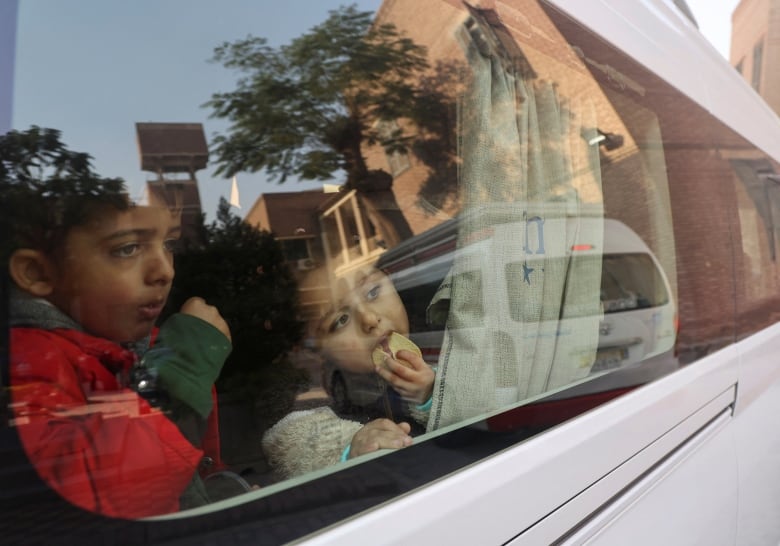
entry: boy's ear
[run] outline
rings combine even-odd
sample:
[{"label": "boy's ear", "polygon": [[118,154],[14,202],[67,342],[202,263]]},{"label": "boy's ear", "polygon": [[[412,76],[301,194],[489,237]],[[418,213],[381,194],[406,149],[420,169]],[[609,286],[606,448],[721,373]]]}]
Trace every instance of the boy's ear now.
[{"label": "boy's ear", "polygon": [[22,290],[36,297],[44,297],[50,295],[53,289],[53,267],[50,260],[43,252],[31,249],[17,249],[12,254],[9,260],[9,273],[14,283]]}]

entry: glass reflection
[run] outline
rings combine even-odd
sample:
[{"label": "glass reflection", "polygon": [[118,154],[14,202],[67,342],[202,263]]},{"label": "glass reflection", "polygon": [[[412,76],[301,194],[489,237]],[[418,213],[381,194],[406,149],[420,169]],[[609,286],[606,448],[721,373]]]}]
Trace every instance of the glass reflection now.
[{"label": "glass reflection", "polygon": [[[186,439],[187,473],[172,467],[162,441],[148,451],[166,454],[160,467],[138,461],[160,502],[142,506],[120,487],[124,501],[94,500],[81,490],[63,496],[82,507],[123,518],[175,511],[198,503],[180,498],[194,475],[212,500],[327,467],[381,449],[402,447],[485,415],[505,428],[500,413],[510,407],[518,423],[526,423],[528,400],[569,401],[568,407],[537,411],[534,423],[553,424],[672,370],[720,347],[734,337],[695,305],[705,298],[697,243],[678,236],[700,221],[713,222],[712,248],[730,237],[722,222],[704,214],[695,220],[675,209],[673,196],[691,187],[715,200],[706,173],[725,172],[739,199],[740,236],[750,247],[742,261],[763,267],[777,260],[772,166],[752,151],[734,151],[745,144],[686,103],[668,100],[674,92],[545,4],[529,0],[496,1],[493,10],[447,1],[397,0],[317,12],[280,37],[259,26],[271,9],[241,18],[259,27],[227,31],[192,54],[210,85],[195,98],[158,88],[193,107],[185,117],[172,107],[158,116],[187,123],[139,122],[130,114],[122,120],[138,140],[141,167],[132,142],[121,152],[135,163],[124,187],[90,172],[86,180],[104,181],[117,214],[92,214],[92,189],[75,168],[79,156],[49,165],[53,176],[28,169],[35,199],[49,199],[43,184],[62,179],[79,187],[55,187],[86,207],[77,212],[83,243],[115,232],[148,235],[148,245],[162,254],[177,237],[176,274],[162,269],[171,260],[158,258],[155,300],[141,304],[141,325],[125,322],[121,296],[98,292],[100,267],[68,272],[66,287],[51,302],[88,334],[132,345],[177,316],[193,295],[217,309],[232,340],[232,351],[200,378],[193,378],[192,420],[178,402],[189,395],[170,385],[165,366],[146,365],[143,347],[118,368],[112,363],[75,376],[79,404],[47,406],[28,394],[40,378],[14,367],[14,420],[32,457],[53,477],[74,453],[43,450],[36,418],[90,431],[95,418],[114,426],[141,421]],[[395,332],[408,338],[421,350],[374,363],[372,355]],[[774,285],[762,275],[738,300],[747,313],[767,299]],[[15,206],[33,233],[54,233],[41,205]],[[722,145],[716,153],[693,146],[699,126]],[[145,239],[110,251],[131,261],[147,243]],[[92,262],[67,258],[81,252],[75,245],[59,253],[68,267]],[[233,184],[241,187],[246,210],[225,198]],[[196,334],[183,350],[201,353],[208,336]],[[24,159],[4,149],[3,168],[19,168]],[[145,62],[165,65],[167,42]],[[18,101],[23,112],[41,103],[23,94]],[[216,492],[214,470],[233,472]],[[3,190],[10,203],[17,198],[15,178]],[[114,458],[121,445],[93,448]],[[82,106],[80,114],[93,122],[101,115]],[[113,302],[109,309],[91,310],[99,299]],[[678,122],[689,110],[697,123]],[[720,244],[724,264],[732,251]],[[144,97],[150,106],[162,97]],[[174,474],[179,482],[163,487]]]},{"label": "glass reflection", "polygon": [[10,338],[10,380],[13,421],[28,457],[43,481],[72,504],[109,516],[131,518],[165,513],[209,502],[205,479],[198,469],[207,456],[221,470],[215,421],[210,421],[214,404],[214,383],[231,348],[229,327],[217,310],[198,297],[189,298],[174,315],[157,327],[175,276],[173,254],[182,233],[181,196],[174,191],[170,202],[138,207],[128,197],[121,179],[102,178],[91,169],[89,155],[70,151],[60,140],[59,131],[34,127],[25,132],[13,131],[0,138],[3,160],[2,183],[5,227],[11,238],[4,250],[11,285],[9,306]]}]

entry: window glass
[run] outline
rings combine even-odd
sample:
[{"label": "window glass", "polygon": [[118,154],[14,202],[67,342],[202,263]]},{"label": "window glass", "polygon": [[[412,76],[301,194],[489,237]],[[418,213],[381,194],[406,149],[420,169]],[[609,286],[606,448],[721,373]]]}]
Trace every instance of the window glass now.
[{"label": "window glass", "polygon": [[184,21],[180,3],[135,2],[107,7],[100,1],[21,3],[13,132],[1,138],[4,252],[9,278],[8,431],[46,491],[85,514],[140,521],[144,536],[166,538],[239,522],[290,541],[447,475],[703,357],[758,329],[780,290],[765,270],[777,267],[780,208],[776,164],[670,86],[562,13],[537,0],[497,0],[489,10],[447,0],[364,0],[349,8],[334,2],[188,4]]},{"label": "window glass", "polygon": [[393,145],[395,141],[401,138],[402,133],[401,129],[396,121],[390,121],[388,122],[380,122],[378,125],[380,135],[388,144],[385,151],[390,172],[394,177],[398,175],[411,166],[410,165],[409,159],[404,149],[399,150],[395,149]]},{"label": "window glass", "polygon": [[669,302],[669,295],[660,270],[655,265],[649,255],[637,254],[624,254],[626,255],[604,256],[601,295],[605,313],[613,313],[626,310],[643,309],[664,305]]},{"label": "window glass", "polygon": [[[293,261],[304,260],[309,258],[310,254],[306,240],[302,239],[289,239],[285,240],[280,240],[280,244],[282,245],[284,254],[288,261]],[[298,267],[306,267],[313,264],[303,263],[298,263]]]},{"label": "window glass", "polygon": [[763,40],[754,46],[753,53],[753,60],[752,69],[751,84],[756,91],[760,91],[762,73],[763,53]]},{"label": "window glass", "polygon": [[735,269],[739,280],[736,291],[737,296],[738,328],[740,337],[754,333],[776,322],[777,316],[773,310],[776,306],[778,289],[776,277],[765,273],[776,269],[778,248],[778,218],[780,214],[780,196],[778,192],[779,170],[777,163],[768,159],[759,153],[732,150],[728,160],[734,172],[730,189],[733,193],[736,206],[735,214],[738,221],[737,233],[741,244],[741,251],[736,257]]}]

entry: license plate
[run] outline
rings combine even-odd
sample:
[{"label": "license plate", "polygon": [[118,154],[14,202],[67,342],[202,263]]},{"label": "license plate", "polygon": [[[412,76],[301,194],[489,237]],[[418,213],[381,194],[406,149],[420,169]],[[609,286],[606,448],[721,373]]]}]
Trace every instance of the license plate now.
[{"label": "license plate", "polygon": [[628,358],[628,349],[625,347],[616,347],[597,351],[596,358],[590,372],[599,372],[619,367],[622,362]]}]

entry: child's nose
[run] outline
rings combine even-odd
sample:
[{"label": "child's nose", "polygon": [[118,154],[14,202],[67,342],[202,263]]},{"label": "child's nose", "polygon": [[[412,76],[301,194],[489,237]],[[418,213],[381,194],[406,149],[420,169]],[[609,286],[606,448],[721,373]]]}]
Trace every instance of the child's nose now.
[{"label": "child's nose", "polygon": [[147,282],[151,284],[167,284],[173,281],[174,273],[174,269],[172,256],[163,251],[150,257],[147,272]]},{"label": "child's nose", "polygon": [[366,333],[378,327],[381,320],[379,316],[369,307],[361,304],[358,308],[358,312],[362,328]]}]

